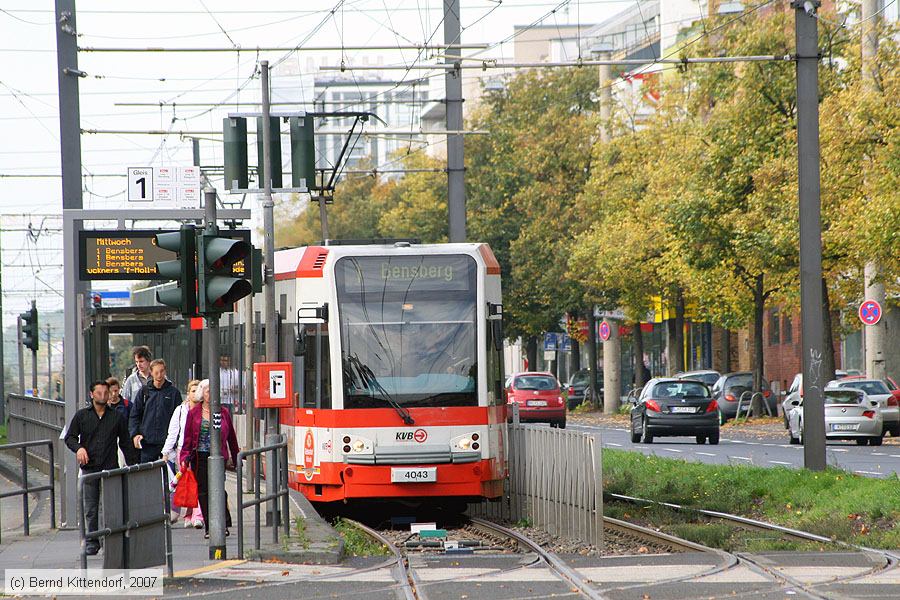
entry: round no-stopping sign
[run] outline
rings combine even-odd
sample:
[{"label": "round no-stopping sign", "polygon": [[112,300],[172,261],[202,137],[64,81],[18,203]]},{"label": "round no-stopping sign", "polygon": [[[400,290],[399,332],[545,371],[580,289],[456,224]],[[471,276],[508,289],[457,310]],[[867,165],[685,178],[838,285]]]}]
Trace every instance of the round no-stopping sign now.
[{"label": "round no-stopping sign", "polygon": [[611,331],[609,323],[605,321],[602,321],[599,327],[599,334],[602,341],[606,341],[610,338]]},{"label": "round no-stopping sign", "polygon": [[866,325],[875,325],[880,321],[882,314],[882,308],[878,302],[874,300],[866,300],[860,305],[858,314],[861,321]]}]

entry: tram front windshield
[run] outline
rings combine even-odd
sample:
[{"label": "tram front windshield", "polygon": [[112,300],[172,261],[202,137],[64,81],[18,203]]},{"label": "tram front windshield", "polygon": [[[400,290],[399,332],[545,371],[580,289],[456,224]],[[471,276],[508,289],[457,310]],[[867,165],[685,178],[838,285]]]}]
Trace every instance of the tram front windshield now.
[{"label": "tram front windshield", "polygon": [[335,266],[339,310],[343,376],[344,408],[422,407],[477,406],[476,323],[476,263],[472,257],[453,255],[345,257],[338,260]]}]

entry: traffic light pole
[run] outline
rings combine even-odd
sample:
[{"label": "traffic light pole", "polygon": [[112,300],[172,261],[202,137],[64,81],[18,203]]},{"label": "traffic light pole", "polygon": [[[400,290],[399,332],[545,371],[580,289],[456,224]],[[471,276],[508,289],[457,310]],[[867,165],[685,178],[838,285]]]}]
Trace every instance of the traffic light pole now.
[{"label": "traffic light pole", "polygon": [[[225,482],[225,464],[221,448],[221,426],[220,373],[219,358],[220,352],[219,315],[206,317],[203,345],[207,352],[207,363],[210,394],[210,416],[211,424],[208,466],[209,514],[207,521],[209,525],[209,559],[222,560],[227,558],[225,535],[226,515]],[[217,233],[216,214],[216,199],[215,190],[206,190],[204,194],[205,204],[205,231],[208,235]],[[206,293],[202,288],[199,293]]]},{"label": "traffic light pole", "polygon": [[[264,177],[263,185],[264,251],[264,261],[265,265],[264,278],[265,344],[267,362],[276,362],[278,358],[278,344],[275,306],[274,249],[274,202],[272,194],[272,184],[271,143],[269,77],[269,61],[261,61],[261,69]],[[273,445],[279,442],[278,428],[278,409],[265,409],[265,445]],[[266,453],[266,494],[270,496],[275,492],[273,473],[275,469],[274,453]],[[274,500],[267,503],[266,510],[266,525],[277,525],[277,504]],[[323,197],[320,201],[320,211],[324,206],[325,201]]]}]

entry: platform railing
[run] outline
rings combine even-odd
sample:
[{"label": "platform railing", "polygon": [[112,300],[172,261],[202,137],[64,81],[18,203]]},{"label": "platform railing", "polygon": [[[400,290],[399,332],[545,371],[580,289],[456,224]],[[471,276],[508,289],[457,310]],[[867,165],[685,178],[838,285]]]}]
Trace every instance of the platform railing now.
[{"label": "platform railing", "polygon": [[[50,512],[52,529],[56,528],[55,476],[54,461],[54,441],[47,439],[23,442],[0,445],[0,451],[21,450],[22,478],[22,488],[0,493],[0,499],[17,496],[22,496],[23,512],[23,527],[25,536],[30,536],[30,518],[28,498],[29,494],[45,491],[49,491]],[[29,487],[28,480],[28,459],[27,452],[29,448],[40,447],[48,447],[47,454],[50,466],[49,473],[49,485]]]},{"label": "platform railing", "polygon": [[[280,498],[282,502],[281,523],[286,538],[290,534],[288,462],[287,439],[282,435],[282,442],[249,450],[238,452],[236,468],[238,502],[237,529],[238,557],[244,558],[244,527],[243,512],[245,508],[254,507],[254,549],[259,550],[261,546],[261,505]],[[273,465],[274,473],[268,474],[275,478],[274,492],[265,496],[261,496],[260,480],[263,473],[262,458],[267,451],[272,453],[271,463],[265,463]],[[253,487],[253,499],[244,502],[243,477],[243,461],[250,456],[255,462],[255,481]],[[272,519],[272,542],[278,544],[278,519]]]},{"label": "platform railing", "polygon": [[[127,539],[132,532],[165,524],[165,561],[169,578],[174,576],[170,508],[170,497],[168,481],[168,468],[165,460],[160,460],[132,465],[120,468],[87,473],[82,473],[77,482],[77,509],[79,526],[81,537],[80,563],[82,569],[87,569],[87,544],[89,540],[101,540],[115,534],[124,533]],[[97,530],[88,530],[85,517],[84,496],[84,485],[94,480],[106,481],[114,477],[122,477],[122,524],[112,527],[104,527]],[[164,510],[155,515],[131,514],[131,503],[128,496],[127,478],[130,473],[158,470],[160,478],[160,491]],[[125,569],[132,568],[132,558],[128,555],[129,543],[123,545],[124,555],[121,559]]]},{"label": "platform railing", "polygon": [[517,406],[511,405],[512,421],[507,427],[509,476],[505,488],[505,496],[500,503],[483,503],[470,506],[470,513],[529,524],[555,535],[581,540],[599,547],[603,540],[602,465],[600,435],[554,428],[543,425],[519,424]]}]

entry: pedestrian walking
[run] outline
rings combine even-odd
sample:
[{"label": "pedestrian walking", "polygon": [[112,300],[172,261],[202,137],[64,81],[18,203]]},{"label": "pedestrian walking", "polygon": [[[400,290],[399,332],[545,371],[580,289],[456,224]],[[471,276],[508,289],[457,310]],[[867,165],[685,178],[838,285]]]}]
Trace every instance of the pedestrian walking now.
[{"label": "pedestrian walking", "polygon": [[[209,522],[208,501],[209,493],[208,470],[212,421],[210,415],[210,402],[209,379],[202,380],[197,391],[203,399],[201,403],[191,409],[188,415],[185,428],[184,441],[180,455],[181,468],[186,469],[189,464],[194,472],[198,483],[199,501],[204,518],[205,537],[209,537]],[[220,410],[221,422],[220,428],[221,452],[226,461],[226,469],[233,469],[236,464],[239,449],[230,411],[223,405]],[[223,490],[225,494],[226,516],[226,536],[231,532],[227,529],[233,523],[227,505],[227,493]]]},{"label": "pedestrian walking", "polygon": [[[114,410],[123,416],[127,426],[130,409],[130,405],[127,400],[121,397],[120,392],[121,387],[118,379],[114,377],[110,377],[106,380],[109,390],[107,408]],[[118,460],[119,467],[123,467],[127,464],[123,452],[117,449]]]},{"label": "pedestrian walking", "polygon": [[166,365],[164,359],[154,359],[150,364],[150,379],[141,389],[131,406],[129,418],[129,430],[135,448],[140,449],[140,462],[150,462],[159,459],[168,433],[168,428],[172,415],[182,400],[180,392],[166,377]]},{"label": "pedestrian walking", "polygon": [[[186,390],[187,394],[184,401],[174,412],[170,421],[166,440],[162,450],[162,454],[168,462],[171,471],[169,480],[173,480],[178,469],[179,459],[184,440],[184,432],[187,419],[190,410],[201,403],[204,399],[197,392],[200,382],[199,380],[191,380],[188,384]],[[202,528],[204,523],[203,514],[198,504],[194,509],[185,509],[184,520],[184,527]],[[180,516],[180,509],[176,507],[177,512],[173,515],[172,522],[176,522]]]},{"label": "pedestrian walking", "polygon": [[124,399],[121,394],[121,386],[119,380],[114,377],[110,377],[106,380],[109,390],[109,399],[107,403],[108,408],[114,409],[118,412],[123,415],[127,423],[130,411],[130,405],[129,401]]},{"label": "pedestrian walking", "polygon": [[226,405],[232,412],[239,401],[240,383],[240,375],[237,369],[231,365],[231,357],[223,354],[220,358],[220,376],[221,396],[220,400],[221,404]]},{"label": "pedestrian walking", "polygon": [[129,404],[133,404],[137,397],[138,392],[145,386],[150,377],[150,364],[152,360],[151,352],[147,346],[138,346],[133,348],[132,355],[135,364],[135,368],[130,375],[126,377],[121,394]]},{"label": "pedestrian walking", "polygon": [[[83,408],[77,411],[68,427],[65,439],[66,446],[74,452],[82,473],[92,473],[104,470],[118,468],[117,448],[123,453],[127,464],[137,463],[137,453],[130,440],[127,424],[121,413],[107,407],[109,387],[105,381],[99,380],[92,383],[90,387],[91,406]],[[84,484],[84,499],[85,531],[97,531],[100,494],[100,479],[94,479]],[[83,540],[88,555],[96,555],[100,548],[100,540]]]}]

